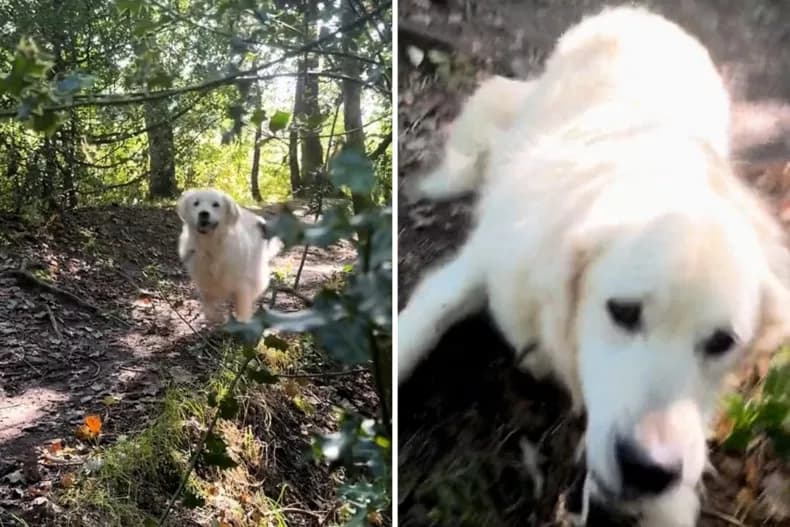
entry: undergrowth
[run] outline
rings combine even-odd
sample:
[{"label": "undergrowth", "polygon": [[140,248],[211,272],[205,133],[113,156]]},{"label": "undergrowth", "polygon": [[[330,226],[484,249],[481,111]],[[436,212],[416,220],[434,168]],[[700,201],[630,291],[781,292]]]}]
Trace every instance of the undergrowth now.
[{"label": "undergrowth", "polygon": [[790,347],[784,347],[777,352],[772,359],[769,370],[764,379],[752,390],[744,394],[734,394],[726,400],[726,414],[732,427],[723,443],[723,447],[736,451],[745,451],[756,439],[765,437],[778,455],[790,461]]}]

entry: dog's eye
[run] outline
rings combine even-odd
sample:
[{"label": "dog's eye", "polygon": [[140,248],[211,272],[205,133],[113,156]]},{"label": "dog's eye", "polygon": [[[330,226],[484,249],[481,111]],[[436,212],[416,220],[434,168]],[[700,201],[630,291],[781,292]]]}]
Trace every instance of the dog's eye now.
[{"label": "dog's eye", "polygon": [[609,299],[606,304],[607,310],[613,322],[618,326],[630,332],[634,332],[640,329],[641,325],[641,315],[642,307],[640,302]]},{"label": "dog's eye", "polygon": [[213,208],[219,208],[220,205],[219,202],[213,202],[212,205]]},{"label": "dog's eye", "polygon": [[201,201],[197,200],[193,202],[193,206],[196,207],[198,207],[200,203],[200,202]]},{"label": "dog's eye", "polygon": [[703,343],[704,352],[708,355],[713,356],[720,356],[732,349],[736,342],[735,336],[729,331],[718,329]]}]

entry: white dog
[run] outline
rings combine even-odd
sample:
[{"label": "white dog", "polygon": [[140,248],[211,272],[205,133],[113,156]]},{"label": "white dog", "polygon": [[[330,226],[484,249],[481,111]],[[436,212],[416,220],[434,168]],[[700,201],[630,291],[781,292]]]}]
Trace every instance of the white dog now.
[{"label": "white dog", "polygon": [[418,184],[424,196],[442,200],[480,187],[476,226],[456,256],[433,271],[419,284],[399,318],[399,377],[405,378],[451,323],[486,306],[509,343],[518,351],[536,342],[539,350],[528,355],[525,366],[540,377],[551,372],[569,388],[577,410],[586,407],[589,422],[584,443],[588,472],[587,489],[595,497],[641,513],[642,525],[686,527],[696,525],[700,503],[696,490],[707,462],[706,428],[716,406],[722,377],[750,347],[773,345],[787,333],[789,256],[780,226],[733,173],[729,161],[729,99],[706,49],[677,25],[641,9],[621,7],[586,19],[562,35],[540,78],[527,82],[495,78],[486,82],[468,102],[449,139],[442,166]]},{"label": "white dog", "polygon": [[276,236],[267,240],[265,219],[241,207],[227,194],[215,189],[193,189],[183,193],[177,203],[177,211],[184,225],[179,239],[179,255],[199,291],[205,315],[208,320],[215,323],[223,322],[226,318],[220,307],[228,300],[233,300],[237,321],[248,321],[254,312],[255,302],[266,291],[270,279],[269,262],[284,246]]}]

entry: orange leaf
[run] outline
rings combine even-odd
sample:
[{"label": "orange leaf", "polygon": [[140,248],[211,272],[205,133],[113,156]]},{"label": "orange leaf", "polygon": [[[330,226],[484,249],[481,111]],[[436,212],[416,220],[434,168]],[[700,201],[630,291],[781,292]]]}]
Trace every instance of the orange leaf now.
[{"label": "orange leaf", "polygon": [[101,433],[102,423],[100,417],[97,415],[89,415],[85,417],[85,424],[93,436],[97,436]]},{"label": "orange leaf", "polygon": [[57,439],[53,441],[52,441],[48,447],[48,451],[52,454],[56,454],[63,449],[62,439]]}]

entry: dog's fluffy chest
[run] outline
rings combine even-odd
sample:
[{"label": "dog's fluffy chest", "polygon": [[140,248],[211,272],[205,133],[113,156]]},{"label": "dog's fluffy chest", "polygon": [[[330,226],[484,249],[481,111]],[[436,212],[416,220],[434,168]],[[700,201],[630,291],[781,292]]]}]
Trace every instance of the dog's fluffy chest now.
[{"label": "dog's fluffy chest", "polygon": [[262,249],[262,241],[249,239],[243,231],[231,236],[225,236],[210,240],[197,240],[187,266],[190,275],[199,287],[203,289],[213,289],[230,290],[234,288],[235,284],[256,279],[263,266],[260,256]]}]

